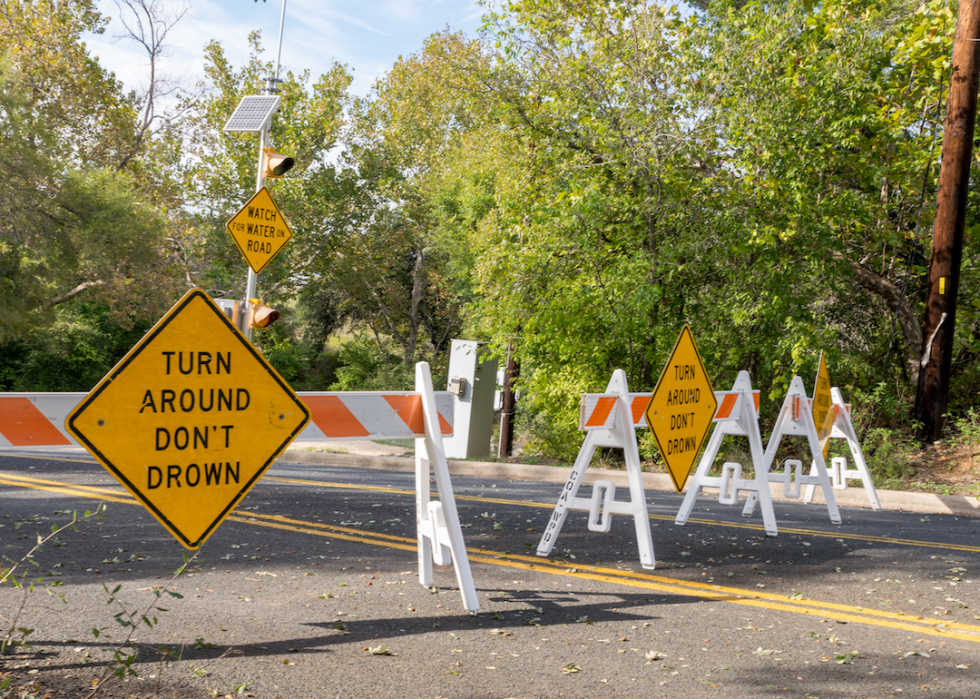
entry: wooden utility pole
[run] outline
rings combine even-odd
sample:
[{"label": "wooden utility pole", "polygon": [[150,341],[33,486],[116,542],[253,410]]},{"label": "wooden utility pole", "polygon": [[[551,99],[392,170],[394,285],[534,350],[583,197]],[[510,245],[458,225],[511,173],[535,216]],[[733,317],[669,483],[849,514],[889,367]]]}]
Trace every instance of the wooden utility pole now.
[{"label": "wooden utility pole", "polygon": [[518,378],[519,372],[519,366],[515,361],[512,342],[508,348],[508,354],[502,390],[503,394],[503,403],[501,413],[500,436],[498,447],[498,458],[503,459],[510,457],[513,447],[513,428],[515,409],[515,398],[512,387],[514,379]]},{"label": "wooden utility pole", "polygon": [[980,66],[980,0],[961,0],[954,40],[950,86],[942,147],[941,166],[922,338],[919,375],[916,398],[916,418],[921,424],[921,437],[928,441],[938,440],[943,430],[948,400],[952,355],[954,347],[955,316],[960,272],[970,168],[976,117]]}]

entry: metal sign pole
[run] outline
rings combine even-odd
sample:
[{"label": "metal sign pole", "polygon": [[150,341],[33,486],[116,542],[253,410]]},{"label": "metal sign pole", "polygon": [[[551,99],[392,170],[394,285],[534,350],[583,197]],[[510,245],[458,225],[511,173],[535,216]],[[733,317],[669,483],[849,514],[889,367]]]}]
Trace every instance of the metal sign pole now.
[{"label": "metal sign pole", "polygon": [[[247,280],[244,307],[246,315],[243,330],[245,336],[251,343],[252,337],[252,330],[248,325],[248,310],[250,306],[250,299],[255,298],[256,292],[256,275],[250,266],[247,268]],[[264,155],[264,149],[267,145],[268,141],[269,128],[267,125],[260,133],[260,141],[258,153],[258,162],[255,192],[258,193],[264,185],[264,175],[263,171]]]},{"label": "metal sign pole", "polygon": [[[251,343],[252,337],[252,330],[248,325],[248,311],[251,303],[250,299],[256,298],[256,284],[257,276],[250,265],[247,271],[247,280],[244,306],[246,315],[243,330],[245,336]],[[260,141],[258,153],[258,161],[255,193],[258,193],[264,185],[264,149],[268,147],[271,124],[271,120],[260,133]],[[282,4],[277,55],[274,75],[271,80],[267,80],[265,94],[270,95],[277,93],[278,76],[281,53],[283,32],[286,4],[286,0],[283,0]]]}]

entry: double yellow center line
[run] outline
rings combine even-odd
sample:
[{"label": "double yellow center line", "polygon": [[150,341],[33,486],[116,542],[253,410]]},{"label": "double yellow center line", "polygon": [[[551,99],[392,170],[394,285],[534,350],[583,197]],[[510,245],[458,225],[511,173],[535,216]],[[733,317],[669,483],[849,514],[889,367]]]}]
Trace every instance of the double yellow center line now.
[{"label": "double yellow center line", "polygon": [[[798,614],[846,623],[856,623],[971,642],[980,644],[980,626],[829,602],[793,598],[761,591],[755,592],[732,587],[677,579],[646,573],[597,566],[576,564],[473,547],[467,547],[470,562],[631,587],[662,593]],[[413,538],[273,515],[237,510],[226,519],[236,522],[332,539],[413,552],[417,552],[417,540]],[[61,482],[0,473],[0,484],[106,501],[135,505],[137,501],[121,489],[67,484]],[[265,481],[329,488],[379,492],[402,495],[415,495],[413,490],[266,476]],[[789,533],[884,542],[896,544],[976,551],[977,547],[954,547],[944,544],[820,532],[800,529]],[[515,505],[552,509],[551,504],[457,495],[456,499],[490,504]],[[719,526],[717,522],[705,520],[697,523]],[[747,529],[751,525],[737,525]]]}]

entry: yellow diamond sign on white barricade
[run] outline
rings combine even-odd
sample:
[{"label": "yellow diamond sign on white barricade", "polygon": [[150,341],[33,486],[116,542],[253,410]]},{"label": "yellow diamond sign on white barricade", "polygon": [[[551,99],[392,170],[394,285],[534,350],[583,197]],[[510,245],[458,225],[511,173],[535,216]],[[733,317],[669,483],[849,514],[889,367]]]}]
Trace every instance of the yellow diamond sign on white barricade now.
[{"label": "yellow diamond sign on white barricade", "polygon": [[235,327],[204,291],[195,289],[188,292],[66,417],[65,429],[119,480],[186,548],[198,549],[310,420],[309,412],[296,394]]},{"label": "yellow diamond sign on white barricade", "polygon": [[271,196],[267,188],[263,186],[238,212],[226,225],[227,229],[251,268],[257,275],[264,269],[292,237],[291,230]]},{"label": "yellow diamond sign on white barricade", "polygon": [[717,406],[717,401],[689,327],[685,325],[673,349],[645,412],[646,420],[652,431],[677,491],[681,492],[713,420]]},{"label": "yellow diamond sign on white barricade", "polygon": [[824,353],[821,351],[814,391],[812,412],[818,438],[823,447],[823,453],[826,458],[829,448],[829,439],[833,423],[833,417],[830,413],[832,404],[831,383]]}]

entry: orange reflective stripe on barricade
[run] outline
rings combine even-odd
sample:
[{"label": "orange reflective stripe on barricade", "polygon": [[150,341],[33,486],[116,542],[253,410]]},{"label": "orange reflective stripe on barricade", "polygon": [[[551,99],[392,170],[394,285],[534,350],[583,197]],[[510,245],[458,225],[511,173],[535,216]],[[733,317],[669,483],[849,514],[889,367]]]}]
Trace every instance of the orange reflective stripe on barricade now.
[{"label": "orange reflective stripe on barricade", "polygon": [[722,400],[716,413],[716,419],[722,419],[730,417],[738,401],[738,394],[732,393],[727,393]]},{"label": "orange reflective stripe on barricade", "polygon": [[645,421],[645,417],[646,410],[652,398],[652,394],[639,394],[634,396],[631,405],[631,411],[634,426],[642,426]]},{"label": "orange reflective stripe on barricade", "polygon": [[25,397],[0,397],[0,433],[13,446],[68,445],[72,443]]},{"label": "orange reflective stripe on barricade", "polygon": [[350,438],[365,437],[370,434],[337,396],[326,395],[324,396],[312,396],[302,399],[310,410],[312,420],[321,431],[329,438]]},{"label": "orange reflective stripe on barricade", "polygon": [[614,406],[617,399],[613,397],[600,397],[595,407],[585,424],[586,427],[593,427],[604,426]]}]

